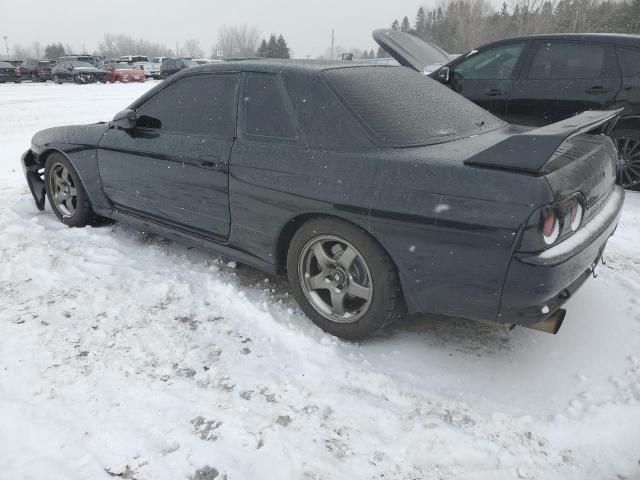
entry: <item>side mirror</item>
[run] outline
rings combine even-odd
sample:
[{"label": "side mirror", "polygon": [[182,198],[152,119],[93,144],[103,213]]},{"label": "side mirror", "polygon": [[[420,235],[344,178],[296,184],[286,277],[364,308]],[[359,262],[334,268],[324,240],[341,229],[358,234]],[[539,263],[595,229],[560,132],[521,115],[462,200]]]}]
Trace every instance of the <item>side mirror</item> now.
[{"label": "side mirror", "polygon": [[442,83],[446,83],[449,82],[450,78],[450,71],[449,67],[446,66],[439,69],[436,75],[436,79]]},{"label": "side mirror", "polygon": [[114,116],[111,126],[115,128],[119,128],[127,131],[135,129],[138,123],[137,115],[135,111],[129,109],[120,112]]}]

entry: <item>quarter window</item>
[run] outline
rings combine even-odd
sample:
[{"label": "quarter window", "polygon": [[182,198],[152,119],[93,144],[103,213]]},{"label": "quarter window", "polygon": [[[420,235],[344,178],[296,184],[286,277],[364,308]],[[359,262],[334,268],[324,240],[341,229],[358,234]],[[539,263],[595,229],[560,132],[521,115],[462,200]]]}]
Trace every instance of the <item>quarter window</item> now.
[{"label": "quarter window", "polygon": [[607,45],[558,42],[546,42],[539,45],[529,73],[529,79],[583,79],[609,77],[615,76],[615,61],[611,49]]},{"label": "quarter window", "polygon": [[632,77],[640,74],[640,50],[626,48],[622,48],[618,47],[617,49],[620,66],[624,77]]},{"label": "quarter window", "polygon": [[296,135],[276,76],[271,75],[251,74],[247,80],[245,103],[245,133],[251,136],[287,139],[294,139]]},{"label": "quarter window", "polygon": [[198,76],[183,78],[163,89],[136,109],[140,127],[177,132],[220,136],[233,139],[235,132],[236,93],[239,75],[231,74],[214,75]]},{"label": "quarter window", "polygon": [[467,79],[507,79],[511,78],[513,71],[524,48],[524,43],[515,43],[495,47],[485,51],[478,53],[471,54],[453,69],[455,77]]}]

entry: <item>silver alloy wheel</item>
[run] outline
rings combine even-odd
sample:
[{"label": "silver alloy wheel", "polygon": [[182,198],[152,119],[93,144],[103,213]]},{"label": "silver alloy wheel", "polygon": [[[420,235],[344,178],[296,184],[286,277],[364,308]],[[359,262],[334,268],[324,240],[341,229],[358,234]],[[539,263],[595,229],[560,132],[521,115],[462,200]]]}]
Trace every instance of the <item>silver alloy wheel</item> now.
[{"label": "silver alloy wheel", "polygon": [[60,163],[56,163],[50,168],[49,181],[49,186],[53,200],[55,204],[55,208],[66,218],[72,217],[75,213],[77,209],[77,189],[70,173],[67,167]]},{"label": "silver alloy wheel", "polygon": [[355,247],[347,241],[339,237],[330,235],[321,235],[310,240],[303,248],[298,260],[298,275],[301,288],[310,305],[321,315],[330,321],[344,324],[355,323],[366,314],[372,302],[373,296],[373,283],[369,268],[363,257]]},{"label": "silver alloy wheel", "polygon": [[616,145],[618,149],[618,171],[617,175],[619,184],[626,188],[640,184],[640,139],[629,137],[616,137]]}]

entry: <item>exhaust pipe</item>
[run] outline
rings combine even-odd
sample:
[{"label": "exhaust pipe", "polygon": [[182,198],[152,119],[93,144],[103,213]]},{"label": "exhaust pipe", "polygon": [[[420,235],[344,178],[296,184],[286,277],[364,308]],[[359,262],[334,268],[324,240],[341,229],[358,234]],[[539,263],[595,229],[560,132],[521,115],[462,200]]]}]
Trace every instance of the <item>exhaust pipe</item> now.
[{"label": "exhaust pipe", "polygon": [[546,319],[540,322],[534,324],[528,325],[522,325],[526,328],[553,334],[557,334],[561,327],[567,311],[563,309],[559,309],[552,315]]}]

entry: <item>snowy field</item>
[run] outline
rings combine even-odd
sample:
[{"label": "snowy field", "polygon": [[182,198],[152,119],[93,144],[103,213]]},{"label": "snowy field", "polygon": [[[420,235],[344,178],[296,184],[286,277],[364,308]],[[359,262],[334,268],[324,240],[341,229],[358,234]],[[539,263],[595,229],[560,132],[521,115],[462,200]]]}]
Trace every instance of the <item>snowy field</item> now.
[{"label": "snowy field", "polygon": [[0,84],[0,479],[214,479],[244,480],[259,479],[564,479],[640,479],[640,193],[629,193],[620,227],[608,246],[606,266],[569,302],[566,322],[557,337],[519,328],[509,333],[493,325],[433,318],[409,318],[382,335],[360,344],[349,344],[323,334],[301,314],[281,280],[120,224],[79,230],[63,227],[49,210],[38,212],[28,191],[18,160],[36,131],[50,126],[106,120],[152,86],[153,82],[142,85]]}]

